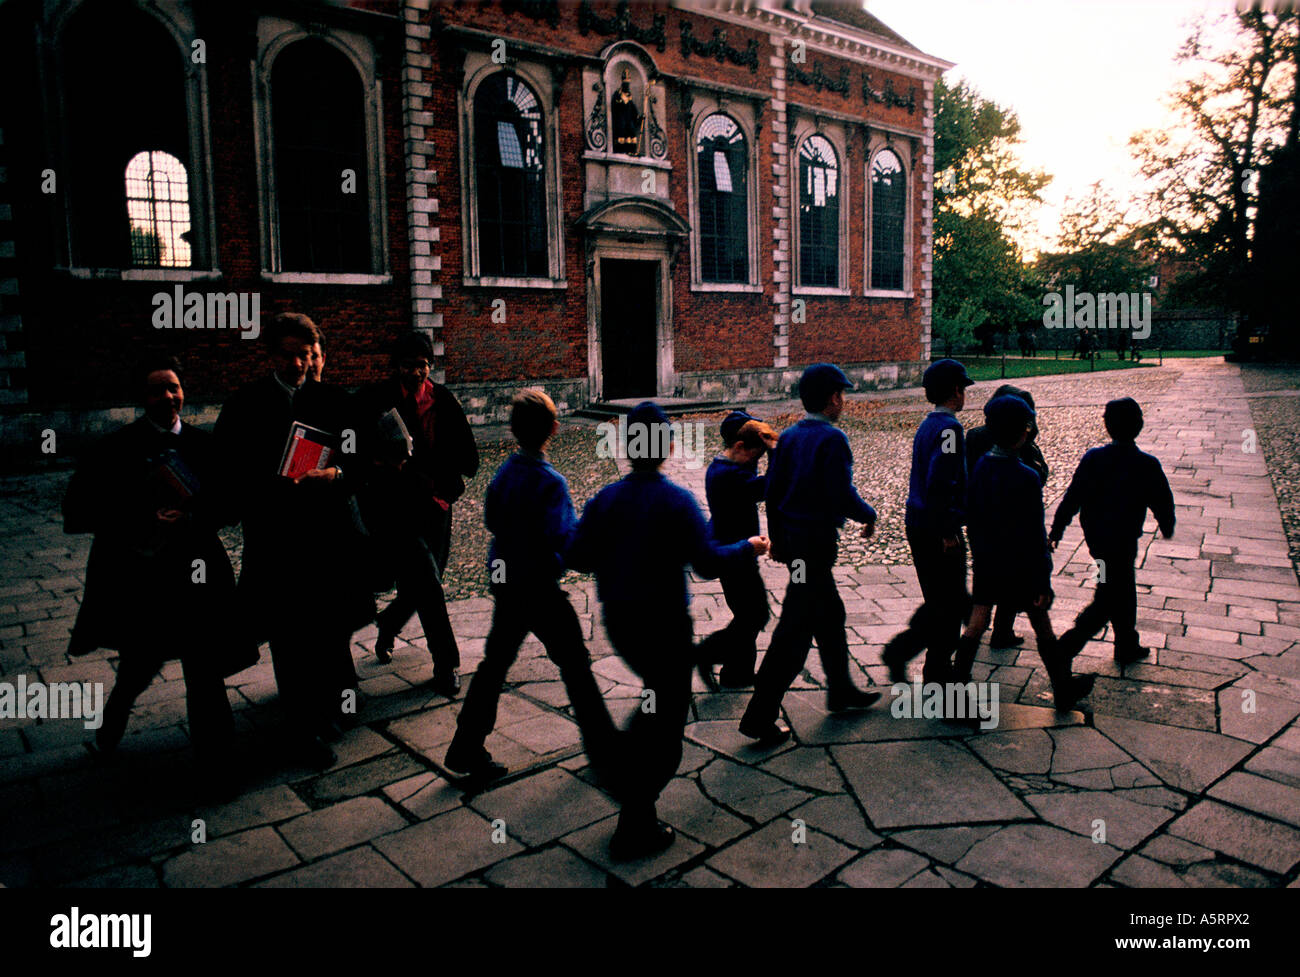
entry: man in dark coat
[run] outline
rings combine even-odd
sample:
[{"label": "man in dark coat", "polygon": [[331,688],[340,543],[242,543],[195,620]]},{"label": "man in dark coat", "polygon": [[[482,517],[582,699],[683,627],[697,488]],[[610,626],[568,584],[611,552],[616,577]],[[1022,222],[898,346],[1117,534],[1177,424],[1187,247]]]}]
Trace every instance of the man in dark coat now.
[{"label": "man in dark coat", "polygon": [[[1013,626],[1018,613],[1009,606],[999,605],[994,615],[990,646],[994,648],[1013,648],[1023,644],[1025,639],[1015,634]],[[974,473],[978,463],[995,445],[990,427],[987,423],[971,429],[966,435],[966,456],[968,473]],[[1035,414],[1031,416],[1029,433],[1024,445],[1019,450],[1019,460],[1038,474],[1042,485],[1046,485],[1049,469],[1042,452],[1036,444],[1036,439],[1039,432]],[[1035,407],[1032,394],[1028,391],[1010,384],[1002,384],[994,393],[989,402],[1006,395],[1020,397],[1032,411]]]},{"label": "man in dark coat", "polygon": [[[464,493],[465,481],[477,472],[479,460],[473,433],[458,402],[447,388],[428,379],[434,353],[426,335],[414,331],[399,338],[392,350],[393,376],[358,392],[358,410],[367,438],[367,485],[362,496],[364,517],[396,579],[397,597],[378,616],[377,656],[383,661],[390,659],[396,638],[414,613],[418,612],[434,666],[433,690],[452,698],[460,688],[458,647],[448,618],[441,581],[449,555],[452,504]],[[375,444],[375,430],[380,417],[390,410],[397,410],[411,439],[411,457],[395,467],[380,457],[384,447]]]},{"label": "man in dark coat", "polygon": [[295,420],[339,438],[339,449],[348,447],[348,434],[356,434],[348,397],[342,389],[307,379],[308,365],[318,332],[307,316],[289,313],[277,316],[265,333],[274,368],[271,375],[242,387],[224,406],[214,430],[228,459],[245,538],[238,593],[255,640],[270,640],[278,688],[294,725],[294,734],[304,759],[315,766],[331,766],[336,758],[325,741],[338,736],[349,692],[357,687],[350,646],[352,633],[373,619],[375,606],[365,573],[364,543],[350,498],[359,472],[343,472],[349,454],[340,450],[326,464],[293,479],[278,474]]},{"label": "man in dark coat", "polygon": [[95,740],[102,753],[111,753],[122,739],[134,700],[146,689],[165,661],[180,657],[186,686],[189,725],[196,756],[207,772],[219,773],[234,726],[223,678],[257,662],[257,649],[236,627],[234,572],[217,532],[231,520],[224,506],[223,471],[213,436],[179,420],[184,398],[179,365],[171,358],[147,362],[142,372],[145,415],[110,435],[93,450],[72,478],[63,505],[66,533],[95,533],[87,570],[85,594],[68,651],[77,656],[104,647],[120,651],[117,677]]}]

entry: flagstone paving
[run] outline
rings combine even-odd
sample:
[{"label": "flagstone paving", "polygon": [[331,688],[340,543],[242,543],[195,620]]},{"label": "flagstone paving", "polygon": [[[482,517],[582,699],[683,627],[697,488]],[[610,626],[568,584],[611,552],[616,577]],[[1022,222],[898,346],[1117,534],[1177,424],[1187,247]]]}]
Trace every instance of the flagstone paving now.
[{"label": "flagstone paving", "polygon": [[[340,762],[324,773],[295,766],[279,749],[282,722],[269,655],[227,683],[237,719],[242,793],[216,803],[192,780],[180,666],[173,661],[140,700],[117,760],[96,765],[85,745],[91,735],[78,720],[0,719],[0,884],[112,886],[835,886],[1297,886],[1300,853],[1300,591],[1270,472],[1251,435],[1253,398],[1271,391],[1244,387],[1239,368],[1218,361],[1189,360],[1147,372],[1024,380],[1039,402],[1041,425],[1077,450],[1081,434],[1061,431],[1137,384],[1148,422],[1139,443],[1161,459],[1175,492],[1179,525],[1174,540],[1156,539],[1150,520],[1139,551],[1139,631],[1153,656],[1121,673],[1105,640],[1088,644],[1075,667],[1098,675],[1096,692],[1076,711],[1058,716],[1031,636],[1022,649],[980,651],[976,678],[999,683],[997,728],[894,715],[891,696],[865,715],[829,715],[816,652],[783,704],[795,740],[775,750],[759,750],[735,730],[746,693],[708,694],[698,680],[680,769],[660,800],[660,816],[679,831],[675,845],[650,860],[615,864],[607,853],[618,809],[589,770],[557,671],[533,638],[521,650],[488,748],[511,769],[505,781],[468,795],[440,767],[460,706],[422,688],[432,674],[417,620],[411,623],[390,665],[375,662],[373,626],[357,633],[353,647],[362,689],[356,724],[336,746]],[[69,661],[64,650],[81,595],[89,538],[63,536],[57,506],[67,472],[0,479],[0,680],[112,682],[117,657],[108,651]],[[856,681],[886,686],[880,648],[918,604],[912,567],[846,561],[835,571],[846,606]],[[639,681],[614,654],[601,626],[592,583],[567,584],[589,642],[597,681],[619,721],[641,706]],[[1091,596],[1093,568],[1076,522],[1055,555],[1053,621],[1061,631]],[[481,658],[492,602],[477,596],[450,604],[468,679]],[[692,612],[699,634],[720,628],[730,618],[716,581],[692,580]],[[915,391],[871,395],[899,416],[921,409]],[[703,498],[703,466],[677,460],[669,473]],[[895,522],[902,500],[879,497],[867,482],[861,490],[882,512],[882,533]],[[784,587],[782,567],[762,561],[776,615]],[[1048,484],[1049,516],[1066,484],[1075,454]],[[755,406],[767,417],[795,410],[788,404]],[[972,388],[975,407],[997,384]]]}]

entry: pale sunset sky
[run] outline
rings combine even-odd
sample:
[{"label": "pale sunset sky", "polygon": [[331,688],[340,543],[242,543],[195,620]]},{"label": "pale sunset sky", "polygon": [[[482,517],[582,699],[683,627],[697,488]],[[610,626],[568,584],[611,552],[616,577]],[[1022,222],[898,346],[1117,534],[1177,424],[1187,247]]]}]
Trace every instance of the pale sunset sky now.
[{"label": "pale sunset sky", "polygon": [[1022,128],[1021,158],[1055,177],[1044,192],[1037,239],[1022,241],[1030,250],[1051,246],[1064,197],[1081,195],[1099,179],[1123,202],[1141,185],[1127,142],[1135,131],[1170,124],[1163,98],[1187,70],[1173,59],[1197,18],[1234,10],[1232,0],[867,0],[865,8],[926,53],[957,63],[944,78],[967,80],[985,97],[1018,113]]}]

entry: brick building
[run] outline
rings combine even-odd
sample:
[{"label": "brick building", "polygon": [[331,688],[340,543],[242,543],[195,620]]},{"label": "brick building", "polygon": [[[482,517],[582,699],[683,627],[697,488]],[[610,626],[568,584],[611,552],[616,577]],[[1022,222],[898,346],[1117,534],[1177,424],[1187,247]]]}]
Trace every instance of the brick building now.
[{"label": "brick building", "polygon": [[950,64],[921,52],[853,3],[788,0],[689,0],[636,3],[574,0],[476,0],[453,4],[372,0],[9,0],[0,18],[0,437],[14,444],[49,426],[78,432],[130,415],[129,365],[148,349],[182,356],[191,404],[212,407],[262,366],[250,322],[289,308],[308,313],[328,332],[327,379],[351,385],[381,374],[388,340],[412,325],[432,335],[439,373],[477,419],[495,419],[522,381],[544,386],[564,409],[612,399],[784,396],[803,363],[832,358],[872,386],[912,380],[929,351],[933,82]]}]

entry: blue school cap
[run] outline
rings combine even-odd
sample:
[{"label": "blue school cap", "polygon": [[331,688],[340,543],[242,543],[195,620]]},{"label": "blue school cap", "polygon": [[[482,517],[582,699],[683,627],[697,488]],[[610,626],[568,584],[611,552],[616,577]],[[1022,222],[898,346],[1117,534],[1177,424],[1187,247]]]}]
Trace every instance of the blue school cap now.
[{"label": "blue school cap", "polygon": [[972,385],[975,381],[970,378],[963,364],[954,359],[946,358],[933,362],[924,372],[922,385],[927,391],[933,389],[942,391],[955,387],[959,382],[963,387]]},{"label": "blue school cap", "polygon": [[830,363],[816,363],[807,367],[800,378],[798,390],[799,396],[802,401],[822,402],[837,390],[845,389],[852,390],[855,386],[839,367]]},{"label": "blue school cap", "polygon": [[759,421],[760,419],[743,410],[734,410],[728,414],[720,424],[720,433],[724,443],[729,446],[734,443],[741,428],[749,421]]}]

